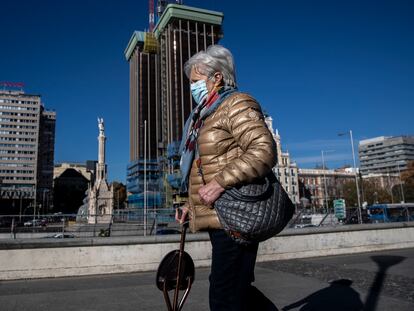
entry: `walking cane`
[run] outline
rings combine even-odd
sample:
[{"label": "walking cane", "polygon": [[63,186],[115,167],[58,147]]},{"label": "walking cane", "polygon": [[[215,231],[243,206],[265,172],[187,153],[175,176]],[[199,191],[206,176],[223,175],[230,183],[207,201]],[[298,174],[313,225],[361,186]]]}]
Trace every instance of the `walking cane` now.
[{"label": "walking cane", "polygon": [[[187,298],[194,280],[195,272],[194,263],[190,255],[186,252],[184,250],[186,231],[188,227],[188,220],[182,226],[180,244],[179,250],[175,250],[168,253],[162,260],[157,271],[156,282],[157,286],[163,293],[167,306],[168,311],[180,311],[182,308]],[[174,288],[173,302],[171,303],[168,291],[173,290]],[[185,290],[185,291],[179,302],[179,290]]]}]

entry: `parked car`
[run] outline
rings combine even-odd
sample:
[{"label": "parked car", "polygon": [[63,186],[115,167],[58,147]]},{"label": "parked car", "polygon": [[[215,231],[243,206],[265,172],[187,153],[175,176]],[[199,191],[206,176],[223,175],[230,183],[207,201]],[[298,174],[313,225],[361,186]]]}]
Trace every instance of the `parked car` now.
[{"label": "parked car", "polygon": [[46,225],[46,222],[40,219],[34,219],[24,222],[24,226],[28,227],[29,226],[42,226]]},{"label": "parked car", "polygon": [[316,225],[310,224],[297,224],[293,227],[296,228],[304,228],[313,227],[317,227]]},{"label": "parked car", "polygon": [[48,238],[56,238],[60,239],[61,238],[75,238],[75,235],[67,233],[58,233],[51,236],[48,236]]}]

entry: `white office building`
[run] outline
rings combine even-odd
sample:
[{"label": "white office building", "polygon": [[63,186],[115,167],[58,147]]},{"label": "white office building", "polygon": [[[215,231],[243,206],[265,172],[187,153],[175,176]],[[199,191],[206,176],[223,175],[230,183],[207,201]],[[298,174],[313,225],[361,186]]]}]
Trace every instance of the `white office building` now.
[{"label": "white office building", "polygon": [[364,140],[359,142],[359,150],[360,170],[362,175],[375,174],[397,174],[406,169],[408,162],[414,160],[414,136],[402,136],[390,137],[383,136]]}]

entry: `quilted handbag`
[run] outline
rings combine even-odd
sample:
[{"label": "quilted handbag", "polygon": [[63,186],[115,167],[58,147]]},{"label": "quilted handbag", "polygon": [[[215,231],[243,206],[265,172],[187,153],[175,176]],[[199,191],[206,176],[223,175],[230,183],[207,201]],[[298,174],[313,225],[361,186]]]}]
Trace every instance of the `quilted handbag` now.
[{"label": "quilted handbag", "polygon": [[239,244],[249,244],[253,242],[259,242],[270,238],[281,232],[288,223],[292,217],[294,212],[294,205],[273,172],[271,172],[265,177],[257,180],[252,183],[238,187],[232,188],[225,191],[214,204],[220,222],[226,232]]}]

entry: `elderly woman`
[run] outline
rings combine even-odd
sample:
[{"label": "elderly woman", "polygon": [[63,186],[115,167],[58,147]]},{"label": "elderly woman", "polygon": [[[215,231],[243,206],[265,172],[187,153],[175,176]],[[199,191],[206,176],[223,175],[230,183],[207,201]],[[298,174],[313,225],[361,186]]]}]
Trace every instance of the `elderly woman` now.
[{"label": "elderly woman", "polygon": [[265,124],[263,114],[257,101],[249,95],[237,91],[233,58],[229,50],[218,44],[196,54],[187,61],[184,68],[191,84],[191,91],[196,105],[185,125],[181,147],[182,190],[189,193],[189,202],[176,215],[176,219],[182,223],[189,215],[191,231],[208,231],[212,246],[212,261],[209,293],[210,309],[214,311],[219,310],[278,310],[275,306],[251,284],[254,280],[254,268],[257,254],[258,244],[243,246],[236,243],[224,232],[214,209],[214,203],[225,189],[248,183],[257,178],[267,175],[275,164],[276,158],[276,147],[272,136]]}]

